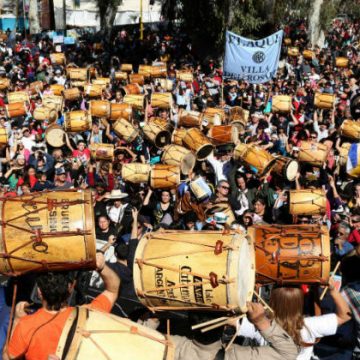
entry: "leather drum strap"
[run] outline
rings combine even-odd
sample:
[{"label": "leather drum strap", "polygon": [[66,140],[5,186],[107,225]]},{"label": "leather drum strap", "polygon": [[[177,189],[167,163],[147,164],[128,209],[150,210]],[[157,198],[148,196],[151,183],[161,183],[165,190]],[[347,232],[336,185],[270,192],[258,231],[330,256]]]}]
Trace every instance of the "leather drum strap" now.
[{"label": "leather drum strap", "polygon": [[57,348],[56,355],[62,360],[71,360],[75,359],[78,350],[82,339],[82,333],[81,329],[85,329],[84,328],[88,315],[88,309],[84,307],[75,307],[68,318],[66,322],[59,341]]}]

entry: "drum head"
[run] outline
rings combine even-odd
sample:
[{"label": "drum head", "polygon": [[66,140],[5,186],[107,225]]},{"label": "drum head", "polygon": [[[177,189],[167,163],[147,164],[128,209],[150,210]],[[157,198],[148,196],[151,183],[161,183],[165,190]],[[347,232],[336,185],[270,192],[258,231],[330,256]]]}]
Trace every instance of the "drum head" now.
[{"label": "drum head", "polygon": [[204,144],[197,152],[197,159],[200,160],[205,160],[210,154],[213,150],[213,145],[209,144]]},{"label": "drum head", "polygon": [[298,172],[299,168],[299,165],[297,161],[293,160],[294,161],[289,161],[285,168],[285,176],[288,181],[294,181]]},{"label": "drum head", "polygon": [[49,131],[46,136],[46,140],[48,144],[54,147],[61,147],[65,144],[64,139],[64,137],[65,133],[63,129],[59,127],[60,128],[54,128],[50,130]]},{"label": "drum head", "polygon": [[171,143],[171,133],[166,130],[163,130],[158,133],[155,139],[155,143],[156,147],[161,148]]},{"label": "drum head", "polygon": [[[230,254],[229,265],[230,270],[229,275],[230,278],[234,277],[237,278],[236,301],[240,310],[244,313],[247,311],[247,307],[246,303],[252,301],[253,293],[255,286],[255,248],[252,239],[248,236],[246,237],[240,234],[235,234],[232,243],[238,247],[238,255],[235,251]],[[233,299],[230,300],[232,303]]]},{"label": "drum head", "polygon": [[190,171],[194,168],[196,162],[196,158],[192,153],[188,153],[182,158],[181,163],[181,171],[184,175],[188,175]]}]

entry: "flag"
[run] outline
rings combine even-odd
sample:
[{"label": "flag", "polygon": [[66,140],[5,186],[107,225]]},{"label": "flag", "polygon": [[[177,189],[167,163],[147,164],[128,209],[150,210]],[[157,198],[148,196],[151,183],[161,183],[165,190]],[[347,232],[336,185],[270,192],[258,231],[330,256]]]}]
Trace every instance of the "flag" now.
[{"label": "flag", "polygon": [[360,147],[358,143],[352,143],[350,147],[348,154],[347,164],[346,169],[347,173],[351,176],[358,177],[360,174],[360,170],[359,155]]},{"label": "flag", "polygon": [[263,83],[271,80],[276,76],[279,60],[283,34],[283,30],[281,30],[267,37],[259,40],[253,40],[242,37],[232,32],[228,31],[226,33],[226,41],[224,65],[224,77],[238,80],[242,79],[251,83]]}]

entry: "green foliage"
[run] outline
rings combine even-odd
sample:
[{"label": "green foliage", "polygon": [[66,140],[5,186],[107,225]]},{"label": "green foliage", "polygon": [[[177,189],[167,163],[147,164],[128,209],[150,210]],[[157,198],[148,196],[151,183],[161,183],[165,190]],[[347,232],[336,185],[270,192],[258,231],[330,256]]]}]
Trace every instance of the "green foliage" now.
[{"label": "green foliage", "polygon": [[322,5],[321,7],[320,16],[320,27],[322,30],[326,30],[331,22],[336,16],[339,12],[339,9],[340,1],[336,0],[331,1],[327,1],[325,0]]}]

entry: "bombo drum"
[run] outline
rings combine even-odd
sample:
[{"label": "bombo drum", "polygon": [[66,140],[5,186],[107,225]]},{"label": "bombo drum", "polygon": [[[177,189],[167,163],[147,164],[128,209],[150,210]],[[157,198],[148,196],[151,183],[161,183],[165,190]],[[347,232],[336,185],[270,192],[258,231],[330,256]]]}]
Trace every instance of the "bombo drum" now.
[{"label": "bombo drum", "polygon": [[62,146],[66,144],[65,143],[64,139],[65,135],[65,133],[64,129],[60,126],[56,124],[52,124],[46,129],[45,134],[45,138],[47,143],[51,146],[55,148],[63,147]]},{"label": "bombo drum", "polygon": [[329,234],[326,226],[314,225],[276,225],[272,224],[267,226],[263,225],[256,225],[249,228],[248,231],[249,236],[254,240],[256,248],[255,254],[256,258],[256,282],[262,284],[273,283],[277,283],[281,285],[294,284],[327,284],[330,273],[330,243]]},{"label": "bombo drum", "polygon": [[299,56],[299,48],[297,47],[288,47],[288,56],[296,57]]},{"label": "bombo drum", "polygon": [[7,132],[5,127],[0,127],[0,146],[3,146],[8,144],[8,139]]},{"label": "bombo drum", "polygon": [[203,177],[199,177],[193,181],[190,182],[189,186],[191,190],[191,191],[199,202],[200,202],[211,197],[212,193],[211,189],[208,184]]},{"label": "bombo drum", "polygon": [[137,184],[143,183],[147,183],[149,179],[151,168],[152,167],[148,164],[138,163],[130,163],[126,164],[122,165],[121,175],[124,181]]},{"label": "bombo drum", "polygon": [[91,129],[92,123],[91,115],[86,111],[80,110],[75,110],[77,111],[72,111],[65,114],[64,128],[66,132],[81,132],[86,131]]},{"label": "bombo drum", "polygon": [[184,145],[188,147],[192,151],[195,153],[198,160],[205,160],[210,154],[213,151],[214,147],[207,137],[197,128],[190,128],[186,133],[183,139]]},{"label": "bombo drum", "polygon": [[23,102],[14,102],[16,103],[12,103],[5,106],[6,114],[8,118],[12,118],[26,115],[26,110],[25,103]]},{"label": "bombo drum", "polygon": [[225,119],[225,113],[224,109],[216,108],[208,108],[203,111],[203,116],[202,120],[203,126],[205,126],[208,128],[214,126],[222,125],[224,123]]},{"label": "bombo drum", "polygon": [[151,98],[151,105],[153,108],[168,109],[172,107],[173,105],[173,100],[172,95],[170,92],[166,92],[164,93],[152,93]]},{"label": "bombo drum", "polygon": [[199,112],[195,111],[189,111],[182,109],[180,109],[178,116],[178,126],[191,127],[196,127],[200,128],[203,120],[203,114]]},{"label": "bombo drum", "polygon": [[190,171],[194,168],[196,162],[196,158],[193,153],[189,150],[179,145],[172,144],[165,147],[163,153],[161,160],[164,164],[180,166],[181,174],[188,175]]},{"label": "bombo drum", "polygon": [[289,201],[290,205],[289,212],[292,215],[322,215],[326,213],[326,195],[323,189],[303,189],[301,190],[290,190],[290,197]]},{"label": "bombo drum", "polygon": [[321,143],[316,143],[303,141],[301,144],[299,154],[298,161],[301,162],[306,162],[315,166],[321,167],[326,162],[328,154],[328,150],[327,146]]},{"label": "bombo drum", "polygon": [[185,137],[187,130],[184,128],[176,128],[178,129],[174,129],[172,136],[172,143],[182,146],[183,144],[183,138]]},{"label": "bombo drum", "polygon": [[240,160],[248,166],[253,172],[259,176],[266,174],[271,168],[276,160],[271,154],[259,147],[255,145],[250,145],[241,143],[236,146],[234,152],[234,156],[235,160]]},{"label": "bombo drum", "polygon": [[110,102],[106,100],[91,100],[90,103],[89,109],[92,116],[99,117],[103,117],[108,118],[110,115]]},{"label": "bombo drum", "polygon": [[349,61],[349,59],[345,57],[336,57],[335,61],[336,67],[348,67]]},{"label": "bombo drum", "polygon": [[112,120],[117,120],[121,118],[125,119],[129,121],[131,120],[132,114],[132,109],[131,105],[123,103],[110,103],[110,115],[109,119]]},{"label": "bombo drum", "polygon": [[88,84],[87,86],[86,84],[85,91],[86,95],[87,95],[91,98],[95,98],[103,96],[102,95],[102,93],[103,89],[101,85],[92,84]]},{"label": "bombo drum", "polygon": [[50,88],[53,94],[53,95],[62,96],[63,93],[65,89],[64,85],[56,84],[52,84],[54,85],[50,85]]},{"label": "bombo drum", "polygon": [[214,145],[231,144],[236,143],[239,139],[239,132],[237,127],[236,126],[228,125],[220,125],[218,126],[214,126],[210,129],[208,133],[208,137],[211,139],[214,144]]},{"label": "bombo drum", "polygon": [[2,229],[0,243],[0,273],[11,275],[17,275],[26,273],[30,271],[44,271],[82,269],[96,269],[95,229],[91,191],[55,191],[53,192],[44,192],[10,198],[2,198],[0,202]]},{"label": "bombo drum", "polygon": [[68,100],[73,101],[79,99],[81,95],[80,92],[80,90],[77,87],[73,88],[65,89],[63,94],[65,99]]},{"label": "bombo drum", "polygon": [[141,93],[141,88],[139,84],[135,83],[131,83],[123,87],[123,89],[126,95],[140,95]]},{"label": "bombo drum", "polygon": [[134,84],[135,83],[142,86],[143,84],[144,86],[145,79],[144,81],[144,76],[140,74],[130,74],[129,76],[129,80],[130,84]]},{"label": "bombo drum", "polygon": [[142,129],[145,135],[156,147],[161,148],[167,145],[171,142],[171,133],[163,127],[162,126],[152,122],[149,122],[144,125]]},{"label": "bombo drum", "polygon": [[89,149],[90,149],[91,157],[95,160],[100,160],[113,161],[114,159],[114,146],[113,144],[93,143],[94,144],[90,144]]},{"label": "bombo drum", "polygon": [[[121,353],[121,360],[133,360],[138,359],[157,360],[173,360],[175,350],[170,338],[150,328],[133,322],[128,319],[90,309],[85,306],[73,308],[72,312],[67,319],[60,338],[56,351],[56,355],[59,359],[74,360],[87,360],[91,359],[102,360],[113,360],[118,359]],[[146,349],[146,357],[144,354],[144,349]]]},{"label": "bombo drum", "polygon": [[345,137],[359,141],[360,137],[360,122],[351,120],[346,120],[341,124],[340,131],[341,135]]},{"label": "bombo drum", "polygon": [[121,138],[125,140],[125,141],[129,143],[135,140],[139,135],[139,131],[128,121],[124,119],[119,119],[114,123],[113,128],[114,132]]},{"label": "bombo drum", "polygon": [[38,107],[34,109],[33,115],[34,119],[38,121],[49,121],[50,123],[55,121],[57,117],[57,114],[55,109],[50,108],[42,106],[43,107]]},{"label": "bombo drum", "polygon": [[152,189],[170,189],[175,187],[180,184],[180,167],[175,165],[156,164],[151,167],[150,178],[150,185]]},{"label": "bombo drum", "polygon": [[130,105],[134,108],[138,110],[143,110],[145,107],[145,96],[143,95],[125,95],[123,100],[124,102],[125,103]]},{"label": "bombo drum", "polygon": [[88,72],[87,68],[67,68],[67,73],[71,81],[72,80],[76,80],[85,81],[87,80]]},{"label": "bombo drum", "polygon": [[287,113],[291,111],[291,97],[286,95],[276,95],[278,96],[273,96],[272,101],[272,111],[274,112],[278,112]]},{"label": "bombo drum", "polygon": [[282,156],[278,156],[272,168],[272,173],[274,173],[279,176],[289,181],[294,181],[299,170],[299,166],[298,162],[293,159]]},{"label": "bombo drum", "polygon": [[216,231],[191,232],[187,231],[171,231],[167,230],[147,234],[140,241],[136,250],[133,274],[135,289],[140,300],[143,304],[153,310],[205,310],[247,312],[246,303],[252,299],[255,282],[255,260],[254,247],[251,238],[234,232],[226,234]]},{"label": "bombo drum", "polygon": [[5,90],[9,88],[10,86],[10,79],[6,78],[0,78],[0,90]]},{"label": "bombo drum", "polygon": [[319,108],[324,109],[332,109],[335,101],[335,96],[334,94],[322,93],[316,93],[315,96],[314,101],[314,105]]},{"label": "bombo drum", "polygon": [[50,55],[50,59],[53,64],[62,65],[64,65],[66,62],[66,58],[64,53],[51,53]]},{"label": "bombo drum", "polygon": [[42,101],[43,105],[54,109],[58,112],[63,110],[63,98],[62,96],[50,95],[44,95]]},{"label": "bombo drum", "polygon": [[21,103],[28,102],[29,104],[30,100],[28,93],[25,91],[17,91],[15,92],[11,92],[7,94],[8,102],[10,104],[14,103],[18,103],[23,102]]}]

